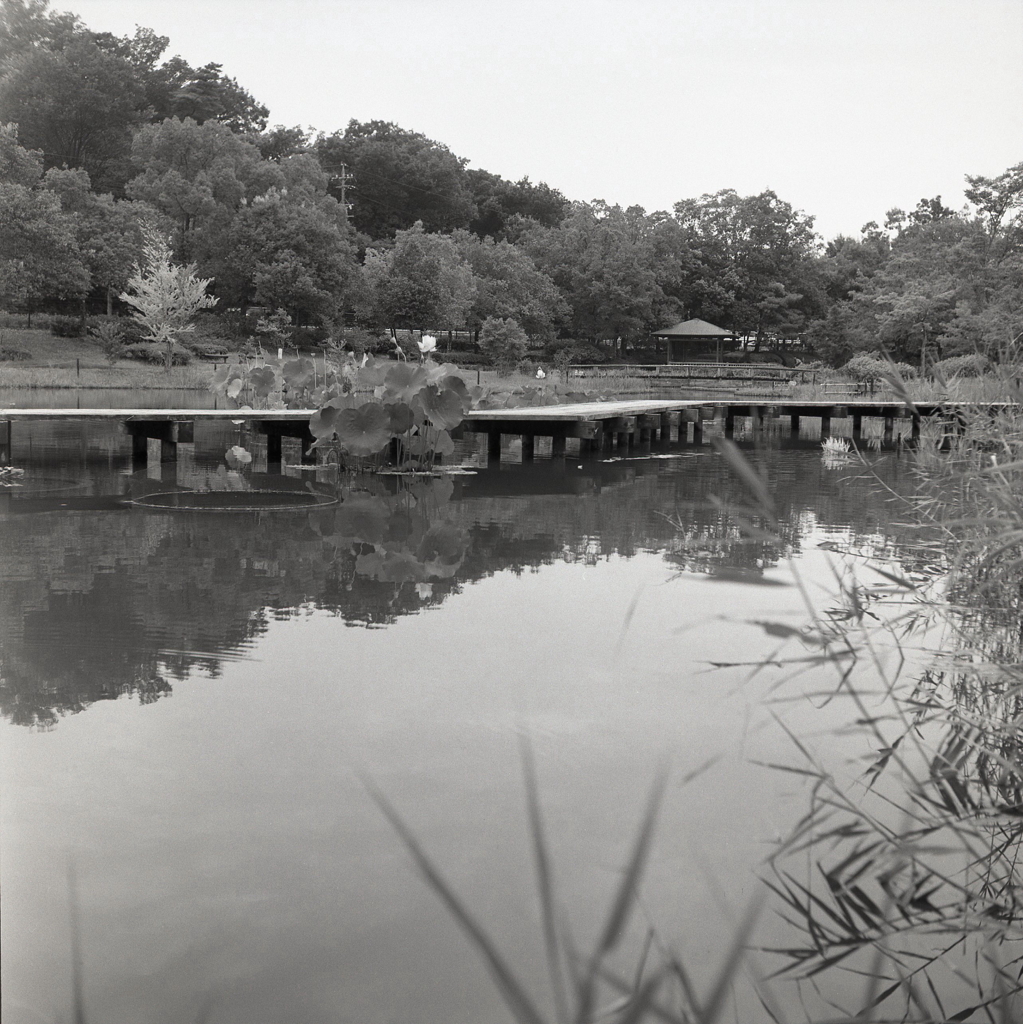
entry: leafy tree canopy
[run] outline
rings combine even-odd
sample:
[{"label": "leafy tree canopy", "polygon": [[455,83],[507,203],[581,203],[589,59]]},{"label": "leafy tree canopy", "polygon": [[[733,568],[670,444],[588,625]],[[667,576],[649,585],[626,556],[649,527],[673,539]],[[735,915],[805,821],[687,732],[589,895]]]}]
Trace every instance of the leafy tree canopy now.
[{"label": "leafy tree canopy", "polygon": [[426,232],[447,231],[469,225],[474,207],[464,168],[466,161],[456,156],[445,146],[421,134],[384,121],[360,122],[352,119],[344,131],[319,137],[314,144],[314,152],[332,179],[332,192],[340,198],[341,178],[346,171],[351,176],[345,188],[353,188],[353,219],[357,229],[374,239],[382,239],[421,221]]}]

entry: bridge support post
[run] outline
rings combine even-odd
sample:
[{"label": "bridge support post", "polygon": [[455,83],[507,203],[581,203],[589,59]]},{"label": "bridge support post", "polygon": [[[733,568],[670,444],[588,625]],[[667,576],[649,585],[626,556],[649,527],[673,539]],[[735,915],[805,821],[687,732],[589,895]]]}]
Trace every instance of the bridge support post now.
[{"label": "bridge support post", "polygon": [[831,417],[829,413],[826,413],[821,416],[821,439],[822,441],[831,435]]},{"label": "bridge support post", "polygon": [[148,462],[148,436],[143,433],[131,433],[132,451],[132,469],[134,473],[145,469]]},{"label": "bridge support post", "polygon": [[794,436],[798,436],[800,428],[800,414],[792,413],[789,418],[790,420],[790,433]]},{"label": "bridge support post", "polygon": [[886,415],[884,418],[884,425],[883,442],[890,445],[893,441],[894,435],[894,417],[890,415]]},{"label": "bridge support post", "polygon": [[266,458],[268,469],[272,466],[276,466],[279,472],[282,461],[282,434],[278,431],[270,429],[266,433],[266,447],[267,453]]},{"label": "bridge support post", "polygon": [[566,453],[566,437],[562,434],[553,436],[552,441],[551,452],[552,458],[564,458]]},{"label": "bridge support post", "polygon": [[911,440],[919,442],[921,435],[921,417],[919,413],[913,413],[912,415],[911,436]]},{"label": "bridge support post", "polygon": [[521,437],[521,455],[523,463],[533,461],[535,454],[535,436],[532,434],[523,434]]},{"label": "bridge support post", "polygon": [[488,462],[500,463],[501,455],[501,435],[500,431],[492,430],[488,432]]},{"label": "bridge support post", "polygon": [[734,431],[735,417],[729,408],[725,413],[724,420],[724,436],[730,438],[734,436]]},{"label": "bridge support post", "polygon": [[854,412],[852,416],[852,435],[853,439],[860,439],[862,435],[862,413]]},{"label": "bridge support post", "polygon": [[0,423],[0,464],[8,464],[12,456],[12,432],[11,421],[3,419]]},{"label": "bridge support post", "polygon": [[[665,412],[660,415],[660,440],[662,444],[666,444],[670,442],[671,438],[671,413]],[[679,419],[680,432],[681,430],[681,416]]]}]

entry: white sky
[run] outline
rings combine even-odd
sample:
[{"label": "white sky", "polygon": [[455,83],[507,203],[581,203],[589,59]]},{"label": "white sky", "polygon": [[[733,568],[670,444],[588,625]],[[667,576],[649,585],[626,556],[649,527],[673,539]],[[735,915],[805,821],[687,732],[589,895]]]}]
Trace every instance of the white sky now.
[{"label": "white sky", "polygon": [[330,133],[352,118],[389,120],[438,140],[477,166],[516,180],[525,175],[559,189],[569,197],[668,210],[676,200],[730,187],[746,195],[769,188],[813,216],[823,236],[855,232],[893,206],[913,207],[920,198],[941,194],[947,206],[961,207],[964,174],[995,175],[1023,159],[1023,0],[434,0],[51,0],[52,9],[74,11],[93,29],[131,35],[137,22],[171,38],[167,56],[178,53],[195,66],[214,60],[270,109],[270,123],[305,124]]}]

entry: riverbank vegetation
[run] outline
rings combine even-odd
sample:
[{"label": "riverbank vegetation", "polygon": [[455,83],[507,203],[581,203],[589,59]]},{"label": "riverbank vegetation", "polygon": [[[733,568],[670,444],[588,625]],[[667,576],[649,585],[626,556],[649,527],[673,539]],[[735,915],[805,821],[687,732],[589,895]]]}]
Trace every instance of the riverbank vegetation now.
[{"label": "riverbank vegetation", "polygon": [[[651,331],[693,316],[723,325],[746,340],[737,357],[814,358],[831,367],[881,352],[926,372],[935,361],[978,356],[997,362],[1005,345],[1023,332],[1022,163],[994,176],[969,175],[963,210],[926,197],[912,211],[889,210],[854,237],[819,238],[812,217],[770,191],[745,197],[726,187],[660,211],[572,200],[545,183],[513,182],[471,166],[442,143],[392,123],[351,121],[344,129],[315,132],[267,124],[268,110],[214,63],[199,69],[166,54],[169,41],[142,27],[129,39],[91,31],[76,16],[51,12],[44,1],[2,0],[0,24],[0,308],[34,319],[43,311],[64,318],[53,330],[97,333],[107,346],[144,359],[121,299],[142,253],[141,224],[155,223],[171,240],[176,263],[195,266],[219,304],[202,332],[178,342],[198,355],[252,346],[259,317],[281,315],[287,342],[302,350],[328,343],[383,354],[407,331],[406,348],[425,330],[436,333],[447,356],[465,367],[488,357],[480,336],[489,320],[526,335],[531,360],[550,366],[613,361],[655,362]],[[64,129],[76,118],[90,128],[76,137]]]}]

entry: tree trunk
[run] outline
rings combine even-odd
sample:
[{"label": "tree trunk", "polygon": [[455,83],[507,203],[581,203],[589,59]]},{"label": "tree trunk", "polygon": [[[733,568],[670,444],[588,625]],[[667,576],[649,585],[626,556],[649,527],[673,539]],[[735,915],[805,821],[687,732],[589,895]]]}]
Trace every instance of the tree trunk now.
[{"label": "tree trunk", "polygon": [[106,311],[108,316],[113,315],[113,306],[112,308],[113,296],[112,289],[109,285],[106,290]]}]

